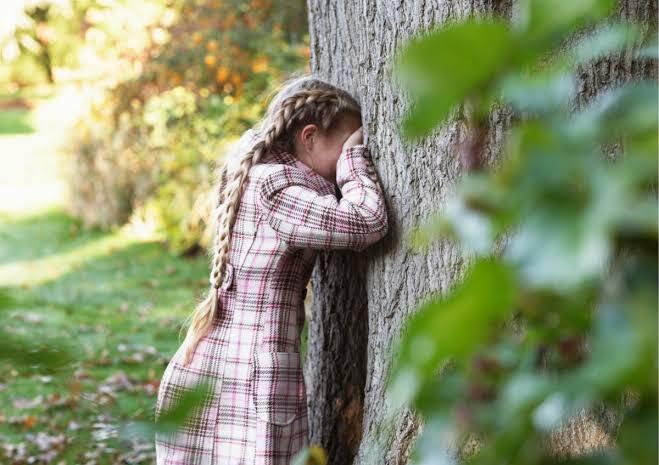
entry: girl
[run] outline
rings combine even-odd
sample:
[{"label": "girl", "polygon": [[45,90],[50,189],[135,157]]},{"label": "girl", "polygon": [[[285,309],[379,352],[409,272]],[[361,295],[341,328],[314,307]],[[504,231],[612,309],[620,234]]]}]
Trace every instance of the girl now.
[{"label": "girl", "polygon": [[[173,433],[156,434],[157,465],[288,465],[295,454],[308,443],[307,402],[300,353],[300,334],[304,321],[304,297],[318,251],[332,249],[363,250],[386,235],[388,223],[382,191],[370,155],[362,140],[360,105],[346,92],[311,76],[301,76],[286,83],[269,105],[264,119],[254,128],[246,132],[218,173],[217,233],[213,253],[209,295],[194,309],[186,337],[164,371],[156,402],[156,419],[202,379],[212,384],[210,397]],[[339,186],[341,197],[338,201],[335,187]]]}]

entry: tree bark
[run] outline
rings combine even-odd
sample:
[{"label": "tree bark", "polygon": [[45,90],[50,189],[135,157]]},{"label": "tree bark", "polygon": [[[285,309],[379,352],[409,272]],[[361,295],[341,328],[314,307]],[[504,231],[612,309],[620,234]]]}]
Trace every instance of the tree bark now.
[{"label": "tree bark", "polygon": [[[399,124],[409,107],[409,101],[391,71],[392,61],[401,46],[410,38],[445,22],[486,15],[496,15],[513,21],[515,8],[512,0],[430,0],[380,1],[354,0],[335,2],[307,0],[311,48],[311,71],[314,75],[346,89],[358,98],[362,106],[365,140],[371,151],[387,198],[390,228],[387,237],[360,254],[347,251],[320,254],[312,279],[313,298],[309,320],[305,376],[309,401],[310,442],[324,446],[331,465],[364,464],[367,451],[374,449],[377,455],[376,464],[405,464],[422,423],[412,411],[400,412],[394,429],[387,432],[385,444],[375,444],[375,432],[385,408],[385,384],[392,357],[391,350],[405,319],[431,290],[448,290],[464,269],[459,250],[442,241],[420,254],[413,254],[405,241],[407,231],[443,205],[462,170],[456,147],[465,138],[462,123],[454,119],[436,129],[431,136],[412,144],[405,144],[400,135]],[[582,70],[583,94],[594,94],[605,85],[656,72],[656,68],[635,65],[623,56],[606,65],[599,62]],[[490,125],[484,158],[495,162],[510,118],[508,110],[495,108],[490,115]],[[656,24],[656,0],[625,0],[621,5],[620,18],[628,12],[650,24]]]}]

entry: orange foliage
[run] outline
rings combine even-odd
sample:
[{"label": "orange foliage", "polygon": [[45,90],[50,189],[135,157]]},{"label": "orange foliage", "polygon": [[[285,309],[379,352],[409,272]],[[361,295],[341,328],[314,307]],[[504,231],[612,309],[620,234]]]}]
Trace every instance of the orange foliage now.
[{"label": "orange foliage", "polygon": [[[298,69],[309,59],[309,48],[303,44],[286,42],[281,33],[285,26],[283,10],[283,0],[207,0],[203,2],[181,2],[177,21],[166,28],[168,34],[176,39],[162,45],[155,44],[144,53],[143,62],[142,84],[133,89],[152,95],[181,84],[190,89],[209,89],[202,94],[224,94],[236,97],[244,90],[244,84],[251,81],[251,75],[269,74],[274,78],[281,73],[280,67]],[[146,101],[147,95],[136,95],[142,101]],[[257,80],[263,85],[273,80]],[[147,92],[148,85],[154,87]]]},{"label": "orange foliage", "polygon": [[224,83],[227,79],[229,74],[229,70],[226,66],[221,66],[217,68],[216,75],[216,82],[219,83]]},{"label": "orange foliage", "polygon": [[253,72],[258,73],[266,71],[268,68],[268,61],[267,57],[258,57],[252,64],[251,68]]}]

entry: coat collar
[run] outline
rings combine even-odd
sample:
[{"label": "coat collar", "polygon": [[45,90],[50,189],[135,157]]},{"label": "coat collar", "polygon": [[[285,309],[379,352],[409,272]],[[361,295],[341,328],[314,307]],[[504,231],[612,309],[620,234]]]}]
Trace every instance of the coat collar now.
[{"label": "coat collar", "polygon": [[325,193],[335,193],[335,183],[330,182],[307,165],[301,161],[292,153],[285,151],[279,152],[271,152],[264,161],[267,163],[280,163],[298,167],[314,180]]}]

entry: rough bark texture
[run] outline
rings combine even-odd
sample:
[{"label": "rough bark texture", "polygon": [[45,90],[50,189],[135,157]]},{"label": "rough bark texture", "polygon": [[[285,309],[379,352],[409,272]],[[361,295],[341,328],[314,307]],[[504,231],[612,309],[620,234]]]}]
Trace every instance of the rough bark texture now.
[{"label": "rough bark texture", "polygon": [[[365,453],[373,444],[374,433],[385,407],[384,390],[391,359],[391,348],[405,319],[430,290],[445,290],[462,275],[463,265],[457,249],[440,242],[423,254],[413,254],[405,242],[405,232],[443,204],[461,170],[455,147],[464,137],[461,122],[453,120],[439,128],[430,136],[412,145],[403,144],[399,130],[399,122],[409,107],[409,101],[391,72],[392,60],[407,39],[439,24],[468,17],[492,14],[513,20],[515,9],[512,1],[444,0],[354,0],[335,2],[308,0],[309,25],[311,42],[311,70],[315,75],[351,91],[362,104],[365,139],[371,151],[388,200],[390,231],[385,240],[372,246],[365,253],[341,252],[321,254],[312,278],[313,299],[308,326],[307,362],[305,372],[309,402],[310,441],[327,449],[331,465],[363,464]],[[601,89],[641,75],[656,75],[656,68],[635,64],[625,57],[596,63],[579,72],[582,85],[580,98],[587,99]],[[394,431],[388,431],[386,444],[378,446],[378,464],[406,464],[421,423],[411,411],[400,412]],[[510,116],[505,109],[493,109],[485,156],[490,162],[496,159]],[[625,0],[618,16],[639,18],[656,25],[656,0]],[[564,441],[584,441],[582,430],[571,428],[565,433]]]}]

